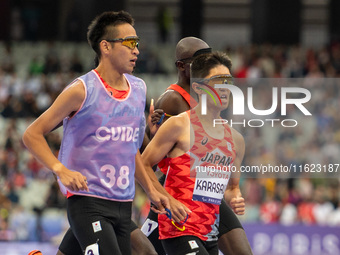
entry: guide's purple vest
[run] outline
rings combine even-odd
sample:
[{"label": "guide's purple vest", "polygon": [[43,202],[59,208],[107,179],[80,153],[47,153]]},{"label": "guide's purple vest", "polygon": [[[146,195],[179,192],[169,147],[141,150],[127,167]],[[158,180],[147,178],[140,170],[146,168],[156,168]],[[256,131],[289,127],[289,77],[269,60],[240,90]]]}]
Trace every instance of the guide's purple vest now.
[{"label": "guide's purple vest", "polygon": [[[131,75],[125,74],[125,77],[129,83],[130,89],[128,96],[122,100],[113,98],[105,88],[98,75],[93,70],[77,79],[84,83],[86,96],[82,106],[78,112],[71,118],[65,118],[63,122],[63,138],[59,154],[59,159],[68,169],[80,172],[86,177],[88,182],[89,192],[83,191],[68,191],[73,194],[89,196],[118,201],[132,201],[135,193],[135,182],[134,178],[135,170],[135,156],[143,141],[145,126],[145,120],[144,113],[146,97],[146,87],[144,81]],[[68,189],[58,180],[59,185],[62,193],[66,195]]]}]

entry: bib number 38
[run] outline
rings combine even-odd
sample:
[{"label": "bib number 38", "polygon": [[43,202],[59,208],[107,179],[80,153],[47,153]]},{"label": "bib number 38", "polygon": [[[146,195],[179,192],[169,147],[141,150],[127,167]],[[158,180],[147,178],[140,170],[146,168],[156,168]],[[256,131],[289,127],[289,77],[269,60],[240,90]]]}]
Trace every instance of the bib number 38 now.
[{"label": "bib number 38", "polygon": [[129,185],[129,167],[127,166],[122,166],[119,170],[119,174],[117,178],[116,175],[116,168],[110,164],[106,164],[100,168],[100,171],[105,173],[106,179],[101,178],[101,183],[105,186],[109,188],[111,188],[115,185],[116,185],[121,189],[126,189]]}]

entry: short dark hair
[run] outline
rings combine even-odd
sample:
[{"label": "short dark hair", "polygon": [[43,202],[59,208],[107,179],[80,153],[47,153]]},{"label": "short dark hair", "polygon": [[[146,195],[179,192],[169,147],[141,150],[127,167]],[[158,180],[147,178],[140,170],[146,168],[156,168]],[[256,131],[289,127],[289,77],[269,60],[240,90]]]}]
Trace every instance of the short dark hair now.
[{"label": "short dark hair", "polygon": [[88,28],[87,37],[88,42],[92,48],[96,53],[98,58],[100,59],[101,55],[99,44],[109,33],[114,34],[116,33],[114,27],[118,25],[127,23],[133,26],[134,24],[134,20],[128,12],[124,11],[115,12],[113,11],[109,11],[101,14],[94,19],[91,23]]},{"label": "short dark hair", "polygon": [[206,77],[209,73],[211,69],[219,65],[223,65],[227,67],[231,71],[232,63],[230,59],[226,53],[218,51],[215,51],[215,52],[198,55],[199,56],[195,57],[191,65],[191,77],[194,78],[202,78]]}]

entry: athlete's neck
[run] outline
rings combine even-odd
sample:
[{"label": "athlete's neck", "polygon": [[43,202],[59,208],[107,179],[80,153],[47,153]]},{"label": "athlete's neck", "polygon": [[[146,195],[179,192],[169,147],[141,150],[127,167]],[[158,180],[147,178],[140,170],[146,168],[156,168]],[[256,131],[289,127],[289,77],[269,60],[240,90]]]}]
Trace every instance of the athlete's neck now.
[{"label": "athlete's neck", "polygon": [[217,139],[222,139],[224,134],[224,127],[221,125],[215,125],[215,121],[216,119],[220,119],[220,111],[213,112],[211,109],[210,112],[207,108],[207,113],[203,115],[201,109],[201,104],[198,104],[194,109],[206,133],[213,137]]},{"label": "athlete's neck", "polygon": [[127,90],[129,87],[124,75],[119,73],[112,70],[108,70],[99,65],[96,69],[95,69],[103,80],[111,87],[117,90]]},{"label": "athlete's neck", "polygon": [[190,77],[189,79],[186,77],[180,76],[179,75],[178,80],[176,84],[183,88],[184,90],[190,94]]},{"label": "athlete's neck", "polygon": [[202,120],[209,122],[211,120],[212,122],[215,118],[216,119],[220,118],[220,115],[221,111],[214,109],[212,109],[208,107],[206,107],[206,114],[203,115],[202,112],[202,106],[200,101],[197,106],[194,108],[197,114],[197,115],[201,116]]}]

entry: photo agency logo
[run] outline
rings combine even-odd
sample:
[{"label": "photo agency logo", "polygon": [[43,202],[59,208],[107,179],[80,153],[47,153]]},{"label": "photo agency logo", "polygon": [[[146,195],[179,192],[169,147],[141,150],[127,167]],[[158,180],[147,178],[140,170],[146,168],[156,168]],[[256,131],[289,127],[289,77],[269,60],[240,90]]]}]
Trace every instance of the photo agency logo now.
[{"label": "photo agency logo", "polygon": [[[205,80],[210,82],[202,82],[202,80],[197,80],[196,83],[205,85],[197,88],[205,92],[201,96],[201,111],[202,115],[208,114],[208,100],[212,100],[215,105],[222,104],[219,89],[231,91],[228,97],[229,105],[231,109],[229,116],[233,116],[229,119],[225,119],[221,118],[212,120],[214,126],[227,123],[231,126],[254,127],[261,127],[267,125],[273,127],[278,124],[284,127],[294,127],[298,125],[302,118],[292,118],[288,112],[297,111],[304,116],[313,116],[306,105],[311,99],[311,91],[302,87],[289,85],[289,83],[283,84],[277,81],[267,79],[257,80],[256,84],[263,82],[261,86],[257,85],[255,86],[250,82],[245,79],[232,79],[232,77],[220,77],[214,80],[213,77]],[[260,104],[262,107],[256,107],[255,104]],[[272,84],[280,84],[278,87]],[[237,85],[242,83],[242,87]],[[268,104],[263,105],[264,101]]]}]

